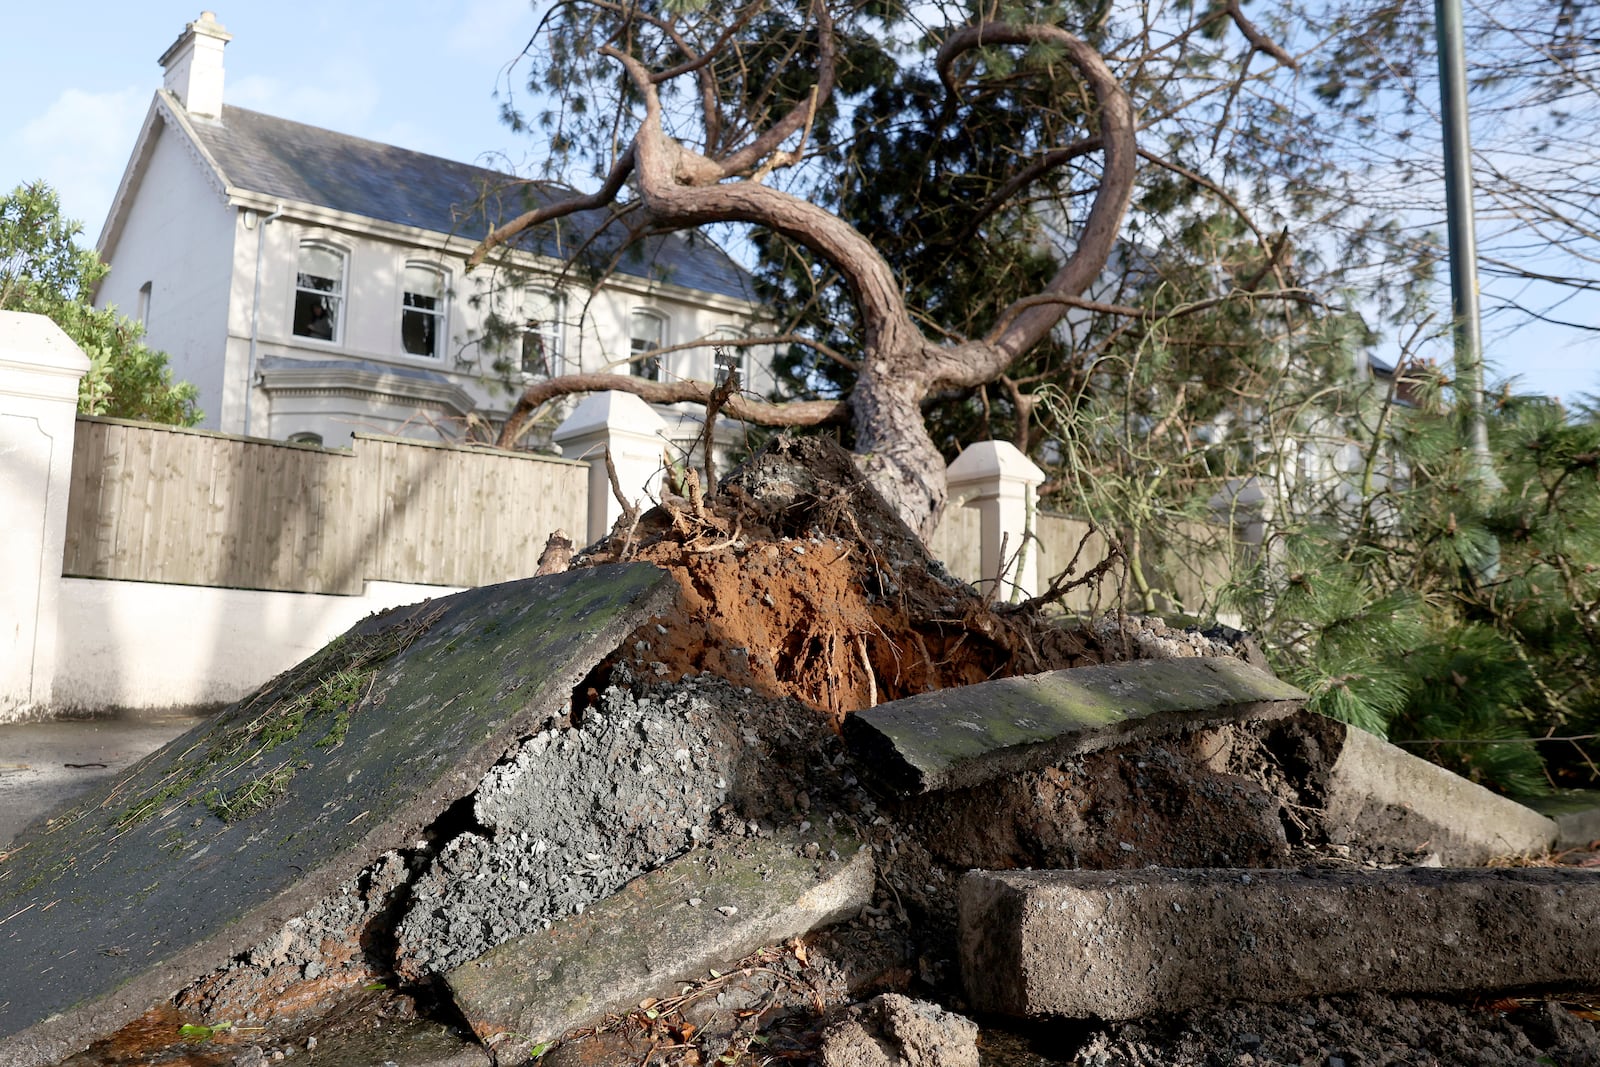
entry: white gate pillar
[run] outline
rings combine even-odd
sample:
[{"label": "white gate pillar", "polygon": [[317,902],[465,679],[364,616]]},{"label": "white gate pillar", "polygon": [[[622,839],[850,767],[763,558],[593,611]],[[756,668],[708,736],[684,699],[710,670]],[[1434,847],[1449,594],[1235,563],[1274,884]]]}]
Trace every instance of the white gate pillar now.
[{"label": "white gate pillar", "polygon": [[0,660],[0,723],[49,709],[56,667],[57,623],[79,381],[89,369],[89,360],[58,326],[42,315],[0,311],[0,516]]},{"label": "white gate pillar", "polygon": [[1003,441],[986,441],[968,446],[947,468],[947,484],[951,502],[980,509],[981,522],[981,586],[993,583],[1005,568],[998,596],[1006,600],[1022,600],[1036,595],[1039,590],[1039,542],[1030,536],[1036,525],[1036,490],[1047,475],[1015,446]]},{"label": "white gate pillar", "polygon": [[589,467],[586,545],[606,536],[623,511],[611,490],[604,459],[609,449],[623,494],[631,504],[645,508],[658,494],[663,467],[662,454],[667,426],[662,416],[637,396],[615,390],[587,395],[553,433],[553,441],[560,447],[564,458],[586,461]]}]

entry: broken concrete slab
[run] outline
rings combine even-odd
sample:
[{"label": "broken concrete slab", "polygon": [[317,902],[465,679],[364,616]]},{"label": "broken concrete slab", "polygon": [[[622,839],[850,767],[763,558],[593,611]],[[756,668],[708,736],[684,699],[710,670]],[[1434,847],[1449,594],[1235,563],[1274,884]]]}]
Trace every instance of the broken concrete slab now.
[{"label": "broken concrete slab", "polygon": [[1298,689],[1238,660],[1213,657],[1123,662],[1006,679],[918,695],[855,713],[844,721],[845,741],[878,779],[904,792],[919,793],[972,786],[1021,771],[1040,769],[1069,756],[1145,738],[1173,734],[1234,721],[1283,717],[1301,709],[1308,696]]},{"label": "broken concrete slab", "polygon": [[1389,847],[1404,852],[1433,854],[1442,866],[1474,866],[1496,857],[1536,855],[1549,851],[1557,842],[1558,826],[1552,819],[1384,741],[1358,727],[1334,724],[1344,734],[1324,788],[1323,819],[1329,843]]},{"label": "broken concrete slab", "polygon": [[1600,980],[1600,873],[1550,868],[1451,869],[1411,868],[1388,870],[1198,870],[970,872],[960,884],[960,955],[966,993],[975,1008],[1009,1015],[1128,1019],[1238,1000],[1268,1002],[1362,991],[1438,994],[1592,984]]},{"label": "broken concrete slab", "polygon": [[398,971],[414,981],[453,970],[499,943],[579,912],[638,876],[688,851],[709,835],[709,814],[726,804],[750,751],[729,710],[732,703],[750,700],[719,681],[697,679],[660,690],[610,686],[573,726],[548,729],[528,738],[484,777],[472,796],[473,826],[451,838],[412,879],[405,915],[393,926]]},{"label": "broken concrete slab", "polygon": [[1556,850],[1585,849],[1600,840],[1600,790],[1567,789],[1554,791],[1550,795],[1530,799],[1529,806],[1555,821],[1557,829]]},{"label": "broken concrete slab", "polygon": [[636,1007],[644,997],[676,994],[676,983],[701,976],[711,968],[726,966],[756,949],[849,917],[870,901],[875,875],[870,851],[842,829],[783,829],[767,839],[723,839],[717,849],[698,849],[640,877],[573,918],[504,943],[446,976],[449,987],[463,1014],[500,1063],[519,1063],[531,1050],[589,1019]]},{"label": "broken concrete slab", "polygon": [[[371,1002],[386,997],[381,993],[335,1004],[332,1015],[320,1025],[303,1025],[287,1029],[258,1019],[210,1029],[165,1006],[155,1009],[118,1034],[60,1062],[57,1067],[137,1067],[141,1065],[185,1065],[189,1067],[259,1067],[303,1057],[322,1067],[490,1067],[491,1057],[468,1031],[415,1017],[409,1004],[390,998],[386,1011]],[[204,1032],[183,1039],[183,1027]]]},{"label": "broken concrete slab", "polygon": [[520,737],[568,711],[573,687],[630,632],[672,601],[674,585],[654,567],[605,567],[478,589],[372,617],[303,664],[152,756],[69,811],[24,833],[0,867],[0,955],[31,964],[0,971],[0,1065],[48,1064],[115,1029],[256,942],[387,852],[418,839]]}]

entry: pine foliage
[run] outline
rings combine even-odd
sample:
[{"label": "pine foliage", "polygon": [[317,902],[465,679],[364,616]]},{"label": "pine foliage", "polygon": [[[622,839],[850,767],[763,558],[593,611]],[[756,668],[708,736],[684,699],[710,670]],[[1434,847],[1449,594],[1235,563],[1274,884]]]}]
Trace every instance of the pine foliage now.
[{"label": "pine foliage", "polygon": [[1465,450],[1449,381],[1426,368],[1414,383],[1418,403],[1403,407],[1388,395],[1382,432],[1365,442],[1370,455],[1385,455],[1398,474],[1391,482],[1353,497],[1341,512],[1281,533],[1232,589],[1232,601],[1269,643],[1287,676],[1313,693],[1316,709],[1380,733],[1479,782],[1513,793],[1533,794],[1551,786],[1597,785],[1593,735],[1600,726],[1600,625],[1600,423],[1592,406],[1569,412],[1551,401],[1502,392],[1491,413],[1491,444],[1504,491],[1477,483]]}]

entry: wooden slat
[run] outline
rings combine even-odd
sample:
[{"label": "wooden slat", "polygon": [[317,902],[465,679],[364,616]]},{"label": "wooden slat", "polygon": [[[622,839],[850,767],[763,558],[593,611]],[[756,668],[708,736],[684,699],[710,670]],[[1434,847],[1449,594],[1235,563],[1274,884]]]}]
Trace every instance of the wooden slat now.
[{"label": "wooden slat", "polygon": [[976,508],[953,507],[947,509],[930,547],[932,554],[943,562],[951,574],[966,582],[977,582],[985,578],[981,573],[981,514]]},{"label": "wooden slat", "polygon": [[103,513],[99,503],[100,485],[106,468],[99,460],[103,437],[97,424],[80,424],[74,438],[74,449],[69,484],[68,514],[63,561],[63,575],[90,574],[95,563],[99,521]]},{"label": "wooden slat", "polygon": [[351,452],[289,447],[206,432],[83,418],[75,441],[64,573],[94,577],[316,592],[358,593],[365,579],[456,585],[483,584],[532,574],[546,536],[557,527],[576,533],[584,522],[587,471],[580,466],[528,457],[363,437]]}]

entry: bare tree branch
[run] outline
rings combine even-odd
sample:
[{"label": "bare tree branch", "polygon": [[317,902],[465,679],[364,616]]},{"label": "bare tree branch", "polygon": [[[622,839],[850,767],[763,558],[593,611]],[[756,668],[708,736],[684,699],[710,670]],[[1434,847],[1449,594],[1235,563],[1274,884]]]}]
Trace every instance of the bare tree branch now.
[{"label": "bare tree branch", "polygon": [[[952,65],[967,52],[985,45],[1048,43],[1062,48],[1089,86],[1100,112],[1100,136],[1104,158],[1101,181],[1080,231],[1076,247],[1040,295],[1079,296],[1097,279],[1109,259],[1132,197],[1137,155],[1136,129],[1131,101],[1101,55],[1073,34],[1053,26],[984,23],[960,28],[941,44],[935,64],[948,91],[956,91]],[[1004,331],[994,338],[988,358],[979,358],[969,379],[954,384],[973,384],[994,378],[1021,354],[1042,340],[1062,317],[1063,307],[1031,306],[1016,313]]]},{"label": "bare tree branch", "polygon": [[[609,391],[630,393],[654,404],[695,403],[704,406],[711,400],[715,387],[699,381],[660,382],[606,372],[557,376],[529,386],[518,399],[500,432],[497,443],[501,447],[511,447],[521,434],[522,427],[539,408],[551,400],[573,394]],[[721,408],[729,416],[752,424],[774,427],[814,426],[843,421],[849,416],[846,402],[838,400],[797,401],[768,403],[733,394]]]},{"label": "bare tree branch", "polygon": [[634,167],[634,156],[631,148],[618,157],[601,188],[592,194],[578,196],[555,202],[527,212],[491,231],[467,259],[467,269],[472,269],[482,264],[491,251],[525,231],[552,219],[564,217],[583,211],[604,207],[614,202]]}]

